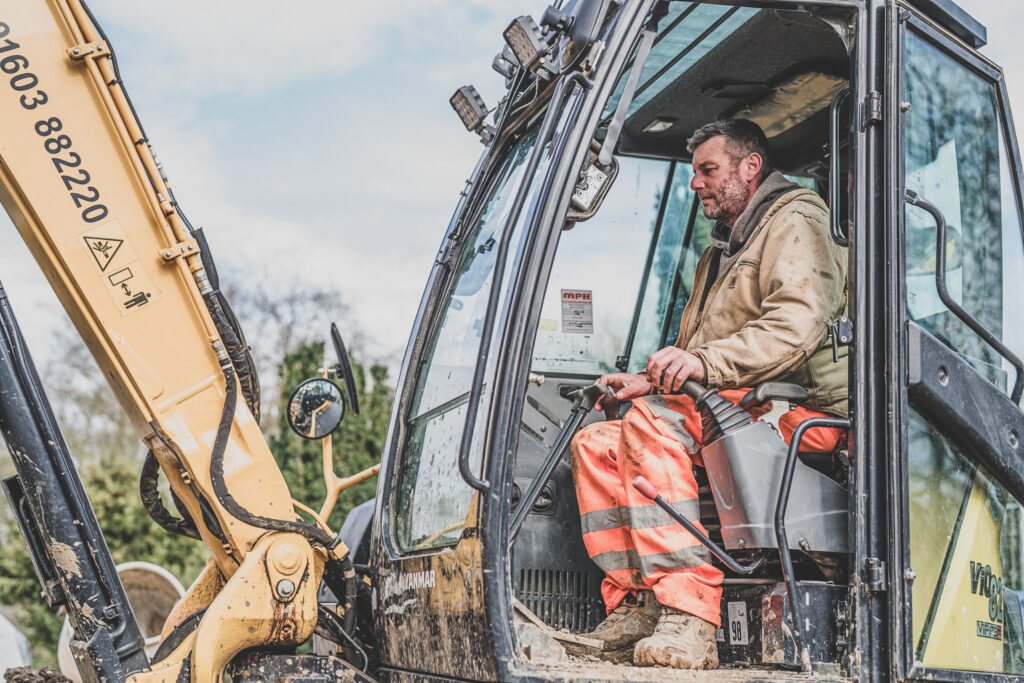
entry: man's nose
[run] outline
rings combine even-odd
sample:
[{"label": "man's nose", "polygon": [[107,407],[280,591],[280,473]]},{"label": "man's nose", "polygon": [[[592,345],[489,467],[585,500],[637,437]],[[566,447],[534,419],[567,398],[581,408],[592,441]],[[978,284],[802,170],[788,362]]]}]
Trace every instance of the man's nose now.
[{"label": "man's nose", "polygon": [[697,191],[704,188],[704,182],[703,178],[699,175],[695,174],[691,180],[690,187],[692,190]]}]

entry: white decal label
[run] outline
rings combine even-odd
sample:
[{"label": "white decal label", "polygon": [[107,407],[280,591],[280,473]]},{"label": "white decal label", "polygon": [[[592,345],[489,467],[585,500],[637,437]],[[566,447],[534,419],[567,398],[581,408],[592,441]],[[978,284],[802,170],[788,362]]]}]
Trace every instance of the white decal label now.
[{"label": "white decal label", "polygon": [[391,575],[387,577],[384,583],[383,594],[382,600],[386,602],[392,598],[410,590],[425,590],[435,587],[435,575],[433,570],[414,572],[406,574]]},{"label": "white decal label", "polygon": [[728,602],[729,639],[730,645],[745,645],[749,644],[748,626],[746,604],[743,602]]},{"label": "white decal label", "polygon": [[592,290],[577,290],[561,289],[562,313],[562,333],[594,334],[594,326]]},{"label": "white decal label", "polygon": [[140,310],[152,302],[159,300],[159,296],[141,262],[131,245],[127,240],[124,230],[115,219],[80,235],[81,242],[87,250],[105,288],[123,316]]}]

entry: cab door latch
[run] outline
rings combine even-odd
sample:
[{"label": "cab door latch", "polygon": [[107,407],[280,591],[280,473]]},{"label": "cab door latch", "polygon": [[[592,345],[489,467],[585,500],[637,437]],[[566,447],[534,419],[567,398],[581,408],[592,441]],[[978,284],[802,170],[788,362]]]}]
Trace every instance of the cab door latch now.
[{"label": "cab door latch", "polygon": [[843,315],[831,322],[829,328],[829,335],[831,339],[833,354],[833,359],[835,363],[839,363],[839,347],[852,344],[853,340],[853,322],[847,315]]}]

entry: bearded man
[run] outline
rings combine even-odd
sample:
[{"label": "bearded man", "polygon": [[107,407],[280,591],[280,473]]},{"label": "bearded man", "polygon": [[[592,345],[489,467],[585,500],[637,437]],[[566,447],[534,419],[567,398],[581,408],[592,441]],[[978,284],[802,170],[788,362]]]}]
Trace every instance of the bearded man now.
[{"label": "bearded man", "polygon": [[[701,257],[675,344],[652,353],[642,374],[617,373],[597,380],[611,387],[618,399],[633,401],[623,420],[596,423],[582,430],[572,441],[572,462],[581,514],[584,543],[594,562],[606,572],[601,591],[610,615],[589,636],[601,642],[603,654],[620,662],[631,653],[635,664],[700,669],[718,666],[715,632],[720,625],[721,571],[712,565],[709,550],[629,484],[641,474],[681,513],[699,524],[698,488],[691,467],[700,465],[701,421],[689,396],[674,395],[688,378],[707,384],[737,403],[750,387],[768,380],[792,382],[807,388],[811,399],[778,421],[787,443],[798,423],[812,416],[847,414],[848,374],[845,353],[836,364],[828,337],[829,324],[846,308],[846,255],[829,237],[829,211],[818,195],[791,182],[771,168],[765,133],[752,121],[736,120],[705,124],[688,142],[694,174],[690,185],[700,199],[705,217],[715,220],[710,246]],[[832,452],[841,434],[838,430],[812,429],[804,436],[805,451]]]}]

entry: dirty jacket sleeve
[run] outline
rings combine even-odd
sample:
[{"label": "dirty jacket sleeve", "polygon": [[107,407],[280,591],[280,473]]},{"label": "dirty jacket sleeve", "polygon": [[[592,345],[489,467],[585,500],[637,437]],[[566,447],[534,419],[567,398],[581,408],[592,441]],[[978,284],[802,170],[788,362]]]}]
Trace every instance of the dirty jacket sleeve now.
[{"label": "dirty jacket sleeve", "polygon": [[[771,220],[757,246],[761,247],[759,263],[745,265],[756,284],[760,297],[760,315],[749,319],[736,331],[721,338],[706,340],[691,350],[705,365],[708,385],[719,387],[748,386],[787,374],[802,364],[820,347],[827,333],[827,326],[838,308],[845,288],[845,274],[841,259],[827,233],[828,214],[825,206],[805,201],[794,201]],[[714,297],[725,304],[731,296]],[[740,271],[735,277],[742,278],[746,275]],[[708,318],[715,312],[708,310]]]}]

